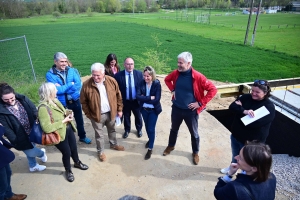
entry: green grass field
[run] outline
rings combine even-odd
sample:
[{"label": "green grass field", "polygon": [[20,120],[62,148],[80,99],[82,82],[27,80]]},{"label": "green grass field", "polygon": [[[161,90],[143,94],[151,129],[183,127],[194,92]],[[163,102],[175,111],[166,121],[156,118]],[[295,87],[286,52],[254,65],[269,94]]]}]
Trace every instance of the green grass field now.
[{"label": "green grass field", "polygon": [[[261,15],[254,47],[244,46],[243,43],[248,16],[239,14],[234,16],[215,16],[213,11],[211,15],[210,25],[171,19],[179,15],[179,12],[165,13],[161,12],[157,14],[128,14],[124,15],[96,14],[91,18],[84,15],[67,15],[55,20],[52,16],[46,16],[24,19],[4,20],[0,22],[0,39],[9,38],[26,35],[35,71],[41,78],[53,63],[53,54],[59,50],[65,53],[84,76],[90,74],[90,65],[95,62],[104,62],[107,55],[112,52],[116,53],[122,66],[123,59],[128,56],[139,56],[149,48],[155,48],[155,44],[150,35],[156,34],[162,43],[161,50],[165,50],[171,59],[168,64],[172,69],[176,69],[178,54],[183,51],[190,51],[194,56],[193,66],[209,78],[220,81],[241,82],[253,81],[255,79],[274,79],[300,77],[300,59],[299,55],[300,45],[299,39],[300,33],[299,15],[284,14],[268,15]],[[0,70],[14,69],[19,70],[17,66],[6,66],[10,61],[17,59],[18,55],[3,55],[0,61]],[[288,28],[278,28],[278,24],[288,24]],[[136,67],[140,69],[144,66],[136,62]],[[252,31],[249,31],[249,42],[251,39]],[[6,80],[2,73],[1,79]],[[161,18],[169,15],[168,19]],[[193,11],[188,14],[193,16]],[[270,25],[277,25],[270,28]],[[254,23],[255,15],[252,20]]]}]

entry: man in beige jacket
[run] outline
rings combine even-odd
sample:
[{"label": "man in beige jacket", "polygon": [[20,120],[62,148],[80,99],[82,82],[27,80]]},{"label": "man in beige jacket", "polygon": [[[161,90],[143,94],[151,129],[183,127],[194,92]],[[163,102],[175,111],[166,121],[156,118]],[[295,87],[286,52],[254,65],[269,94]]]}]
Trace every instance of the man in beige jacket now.
[{"label": "man in beige jacket", "polygon": [[87,118],[89,118],[95,131],[95,137],[100,161],[106,161],[106,156],[104,153],[104,134],[103,127],[106,126],[111,149],[120,151],[124,151],[124,147],[117,144],[116,134],[115,127],[115,122],[116,116],[122,117],[122,110],[123,108],[121,92],[120,92],[118,84],[114,78],[105,75],[105,68],[103,64],[99,63],[94,63],[91,68],[92,77],[84,82],[81,90],[80,97],[82,108]]}]

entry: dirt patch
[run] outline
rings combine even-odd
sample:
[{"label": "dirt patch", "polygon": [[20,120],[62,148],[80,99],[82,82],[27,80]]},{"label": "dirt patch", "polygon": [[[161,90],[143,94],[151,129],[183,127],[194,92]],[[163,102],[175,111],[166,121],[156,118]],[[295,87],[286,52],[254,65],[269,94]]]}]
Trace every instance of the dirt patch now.
[{"label": "dirt patch", "polygon": [[[200,114],[199,121],[200,147],[200,161],[199,165],[194,165],[192,159],[192,152],[190,134],[187,127],[184,123],[181,125],[175,149],[169,156],[161,156],[168,143],[168,139],[170,130],[171,102],[171,94],[165,84],[162,77],[158,77],[162,84],[162,96],[161,100],[163,111],[159,116],[156,129],[156,137],[153,152],[151,159],[144,161],[144,155],[146,154],[145,143],[149,140],[143,126],[143,135],[140,139],[136,136],[136,132],[132,117],[132,130],[127,139],[122,138],[123,130],[123,125],[116,127],[118,143],[125,146],[125,151],[121,152],[110,150],[107,135],[105,137],[105,151],[107,158],[107,162],[100,162],[97,156],[94,135],[94,131],[91,125],[90,120],[84,117],[85,125],[87,136],[93,139],[92,144],[89,145],[78,142],[78,150],[81,161],[90,167],[87,171],[83,171],[76,169],[72,169],[76,180],[71,183],[67,182],[64,176],[64,170],[61,159],[61,153],[54,147],[46,147],[48,157],[47,168],[44,172],[31,173],[29,172],[26,158],[23,152],[12,150],[16,153],[16,158],[11,165],[13,170],[12,183],[12,188],[15,193],[24,193],[28,195],[28,200],[45,199],[50,199],[63,200],[67,199],[80,200],[84,199],[97,200],[108,200],[117,199],[128,194],[140,196],[149,199],[203,199],[207,200],[214,199],[213,191],[220,175],[219,170],[229,164],[231,156],[229,131],[224,127],[213,117],[208,112],[204,111]],[[215,98],[208,104],[207,109],[224,109],[228,108],[228,104],[232,102],[232,99],[223,99]],[[217,85],[224,84],[219,82],[213,81]],[[85,80],[89,77],[82,77]]]}]

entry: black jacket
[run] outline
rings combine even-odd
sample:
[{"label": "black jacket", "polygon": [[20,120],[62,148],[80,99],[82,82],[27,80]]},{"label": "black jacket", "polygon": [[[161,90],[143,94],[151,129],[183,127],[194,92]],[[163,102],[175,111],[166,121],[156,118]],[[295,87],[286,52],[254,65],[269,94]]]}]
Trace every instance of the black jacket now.
[{"label": "black jacket", "polygon": [[5,127],[4,127],[0,125],[0,139],[3,144],[0,143],[0,169],[4,167],[14,160],[15,156],[13,152],[8,149],[12,147],[10,143],[8,142],[2,137],[5,131]]},{"label": "black jacket", "polygon": [[[161,97],[161,85],[159,81],[159,80],[155,79],[157,80],[153,81],[150,91],[150,95],[148,96],[146,96],[146,83],[144,80],[140,82],[139,86],[138,87],[136,97],[140,104],[141,110],[142,108],[144,103],[153,104],[155,112],[158,116],[162,111],[162,109],[160,101]],[[151,96],[155,96],[155,100],[151,100]]]},{"label": "black jacket", "polygon": [[[1,99],[0,104],[0,122],[4,126],[6,130],[4,134],[10,142],[14,147],[15,149],[20,150],[32,149],[33,147],[25,130],[17,118],[5,107],[5,104]],[[16,93],[16,99],[22,104],[24,108],[27,113],[30,124],[32,126],[35,121],[37,117],[37,110],[35,106],[26,96],[19,94]]]},{"label": "black jacket", "polygon": [[251,200],[250,196],[246,191],[243,186],[244,185],[249,191],[256,200],[275,200],[276,178],[271,172],[270,175],[269,179],[264,182],[259,182],[253,181],[253,179],[251,176],[243,174],[238,174],[236,179],[235,180],[228,183],[226,183],[220,178],[214,190],[214,195],[217,200]]},{"label": "black jacket", "polygon": [[[261,142],[265,142],[267,137],[269,134],[269,130],[272,122],[275,117],[275,107],[273,103],[268,99],[264,99],[259,101],[253,100],[251,94],[245,94],[240,97],[236,100],[240,100],[243,106],[237,105],[234,101],[228,108],[236,113],[236,114],[232,124],[231,131],[233,137],[243,144],[247,141],[258,140]],[[241,118],[245,116],[243,113],[244,110],[248,110],[250,109],[255,110],[263,106],[271,113],[245,126],[241,120]]]}]

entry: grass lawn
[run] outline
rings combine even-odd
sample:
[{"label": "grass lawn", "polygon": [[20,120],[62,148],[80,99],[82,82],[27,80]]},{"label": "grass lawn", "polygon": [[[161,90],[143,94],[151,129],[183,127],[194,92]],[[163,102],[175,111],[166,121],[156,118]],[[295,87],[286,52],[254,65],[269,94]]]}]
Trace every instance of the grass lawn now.
[{"label": "grass lawn", "polygon": [[[259,23],[263,28],[257,31],[254,47],[243,45],[245,30],[238,26],[247,22],[247,16],[243,15],[229,16],[211,16],[211,25],[201,24],[190,22],[158,18],[164,15],[176,15],[176,13],[161,13],[157,14],[114,15],[106,14],[96,14],[92,18],[84,15],[66,15],[58,19],[54,19],[50,16],[35,17],[27,19],[0,20],[0,39],[26,35],[34,68],[38,76],[44,76],[45,72],[52,66],[54,53],[60,51],[65,52],[77,69],[84,75],[90,74],[90,65],[95,62],[104,62],[107,55],[112,52],[116,53],[122,66],[123,59],[129,56],[135,57],[150,48],[156,47],[151,35],[156,34],[162,43],[161,50],[165,50],[171,59],[168,64],[172,69],[176,68],[178,54],[183,51],[190,51],[194,56],[193,66],[209,78],[220,81],[241,82],[253,81],[255,79],[272,79],[300,77],[299,36],[300,25],[293,27],[294,18],[300,19],[300,15],[295,15],[289,20],[290,15],[281,14],[287,16],[286,20],[291,22],[287,28],[267,29],[274,20],[268,17],[274,17],[280,19],[280,14],[272,15],[261,15]],[[18,55],[4,53],[6,48],[1,48],[0,42],[0,72],[7,69],[24,70],[26,63],[6,67],[11,60],[18,60]],[[232,23],[228,18],[236,20],[234,27],[226,25]],[[141,69],[140,63],[136,63],[136,67]],[[2,72],[0,79],[5,80]],[[286,21],[277,21],[282,25]],[[249,42],[252,32],[250,31]],[[273,50],[276,44],[276,51]],[[219,23],[224,25],[215,25]]]}]

